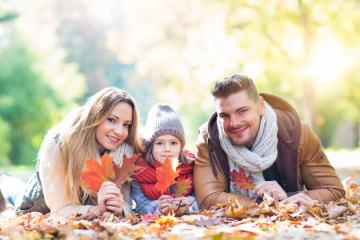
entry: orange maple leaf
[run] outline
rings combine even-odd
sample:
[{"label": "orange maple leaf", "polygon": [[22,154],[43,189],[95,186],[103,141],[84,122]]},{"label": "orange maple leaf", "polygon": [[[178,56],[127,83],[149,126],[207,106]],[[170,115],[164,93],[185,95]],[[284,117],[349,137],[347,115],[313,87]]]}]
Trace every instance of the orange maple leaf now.
[{"label": "orange maple leaf", "polygon": [[168,158],[166,158],[162,166],[156,168],[157,183],[155,185],[156,189],[161,193],[159,194],[163,194],[167,193],[168,189],[172,184],[176,183],[175,179],[176,179],[177,176],[178,178],[179,172],[173,169],[172,164],[172,159]]},{"label": "orange maple leaf", "polygon": [[95,191],[99,190],[103,182],[111,180],[115,178],[115,173],[113,164],[112,159],[106,152],[100,160],[100,162],[94,159],[90,159],[86,161],[86,167],[85,171],[81,172],[80,175],[80,179],[86,184],[85,188],[89,190]]},{"label": "orange maple leaf", "polygon": [[113,161],[111,157],[107,154],[104,154],[102,158],[100,159],[103,167],[104,167],[105,172],[105,176],[109,177],[107,178],[110,179],[114,179],[115,177],[115,171]]},{"label": "orange maple leaf", "polygon": [[125,181],[129,180],[130,176],[133,174],[139,173],[142,169],[142,168],[136,165],[136,162],[141,158],[141,154],[132,155],[129,159],[124,153],[123,157],[123,161],[121,166],[120,167],[115,164],[115,169],[116,177],[115,181],[114,181],[117,186],[121,186]]},{"label": "orange maple leaf", "polygon": [[241,189],[250,190],[254,188],[255,187],[253,183],[246,174],[244,170],[240,168],[239,172],[238,172],[234,170],[228,174],[230,175],[232,181],[237,188]]}]

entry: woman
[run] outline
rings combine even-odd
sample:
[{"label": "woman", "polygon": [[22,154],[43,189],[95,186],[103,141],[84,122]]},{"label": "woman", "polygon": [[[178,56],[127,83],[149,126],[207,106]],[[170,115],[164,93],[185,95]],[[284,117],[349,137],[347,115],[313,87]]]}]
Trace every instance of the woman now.
[{"label": "woman", "polygon": [[80,174],[85,168],[86,160],[93,158],[99,159],[105,152],[109,152],[116,164],[121,164],[123,153],[129,156],[140,151],[137,139],[138,116],[134,100],[127,92],[114,88],[105,88],[90,98],[85,105],[66,116],[60,123],[49,131],[43,141],[38,156],[38,173],[30,179],[24,197],[15,203],[17,212],[39,211],[45,213],[50,211],[63,216],[69,216],[75,214],[84,214],[88,213],[98,215],[105,211],[111,210],[116,213],[127,212],[131,210],[131,203],[128,183],[118,187],[112,182],[104,182],[98,193],[89,192],[80,181]]}]

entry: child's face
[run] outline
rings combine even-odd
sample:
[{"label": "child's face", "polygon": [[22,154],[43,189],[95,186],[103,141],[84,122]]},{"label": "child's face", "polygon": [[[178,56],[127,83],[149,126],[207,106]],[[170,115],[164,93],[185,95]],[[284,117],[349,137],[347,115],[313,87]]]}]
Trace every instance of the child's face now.
[{"label": "child's face", "polygon": [[176,137],[172,135],[164,135],[160,136],[155,139],[152,153],[154,160],[159,161],[157,162],[163,163],[165,159],[170,158],[178,158],[181,150],[181,144],[180,140]]}]

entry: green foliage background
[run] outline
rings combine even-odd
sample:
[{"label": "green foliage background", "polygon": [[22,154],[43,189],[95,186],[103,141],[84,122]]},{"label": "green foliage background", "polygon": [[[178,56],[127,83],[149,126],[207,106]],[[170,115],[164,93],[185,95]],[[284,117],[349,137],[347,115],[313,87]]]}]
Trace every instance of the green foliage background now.
[{"label": "green foliage background", "polygon": [[[47,130],[53,126],[69,111],[84,103],[88,97],[104,87],[112,85],[128,90],[135,98],[139,107],[142,125],[144,125],[148,109],[156,102],[167,102],[175,107],[182,119],[186,129],[188,148],[194,151],[198,128],[214,110],[210,91],[215,82],[233,74],[247,74],[254,78],[260,91],[279,95],[293,104],[301,116],[320,137],[325,147],[359,147],[360,125],[360,2],[356,0],[318,0],[314,1],[298,0],[281,1],[277,0],[264,1],[228,0],[177,1],[145,0],[127,1],[123,0],[85,1],[81,0],[65,1],[27,0],[28,9],[19,0],[0,0],[0,165],[34,165],[41,141]],[[343,125],[350,126],[347,131],[341,130]],[[345,144],[347,138],[352,140]]]}]

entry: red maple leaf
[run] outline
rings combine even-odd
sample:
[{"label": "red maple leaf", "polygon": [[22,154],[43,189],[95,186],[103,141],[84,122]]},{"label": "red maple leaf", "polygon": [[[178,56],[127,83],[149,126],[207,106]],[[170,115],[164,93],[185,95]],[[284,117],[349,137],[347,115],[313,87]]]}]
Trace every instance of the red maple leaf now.
[{"label": "red maple leaf", "polygon": [[124,153],[123,157],[123,161],[121,166],[120,167],[115,164],[114,167],[115,167],[116,177],[115,181],[114,181],[117,186],[121,186],[125,181],[129,180],[131,175],[141,172],[142,168],[136,165],[136,162],[141,158],[141,154],[132,155],[129,159]]},{"label": "red maple leaf", "polygon": [[238,189],[242,189],[249,190],[253,189],[255,187],[253,183],[246,174],[244,170],[240,168],[239,172],[238,172],[234,170],[231,172],[229,174],[231,178],[231,180]]},{"label": "red maple leaf", "polygon": [[113,164],[112,159],[106,152],[100,160],[100,162],[94,159],[90,159],[86,161],[86,167],[85,171],[81,172],[80,175],[80,179],[86,184],[85,188],[89,190],[95,191],[99,190],[103,182],[111,180],[115,178],[115,173]]},{"label": "red maple leaf", "polygon": [[186,179],[184,179],[182,180],[177,182],[175,186],[175,189],[173,195],[175,197],[179,197],[183,196],[188,192],[191,187],[191,184],[190,180]]},{"label": "red maple leaf", "polygon": [[179,172],[173,169],[172,164],[172,159],[168,158],[167,158],[162,165],[162,166],[156,168],[157,183],[155,185],[156,189],[161,193],[159,194],[163,194],[167,193],[168,189],[172,184],[176,183],[175,179],[176,179],[177,176],[178,178]]}]

